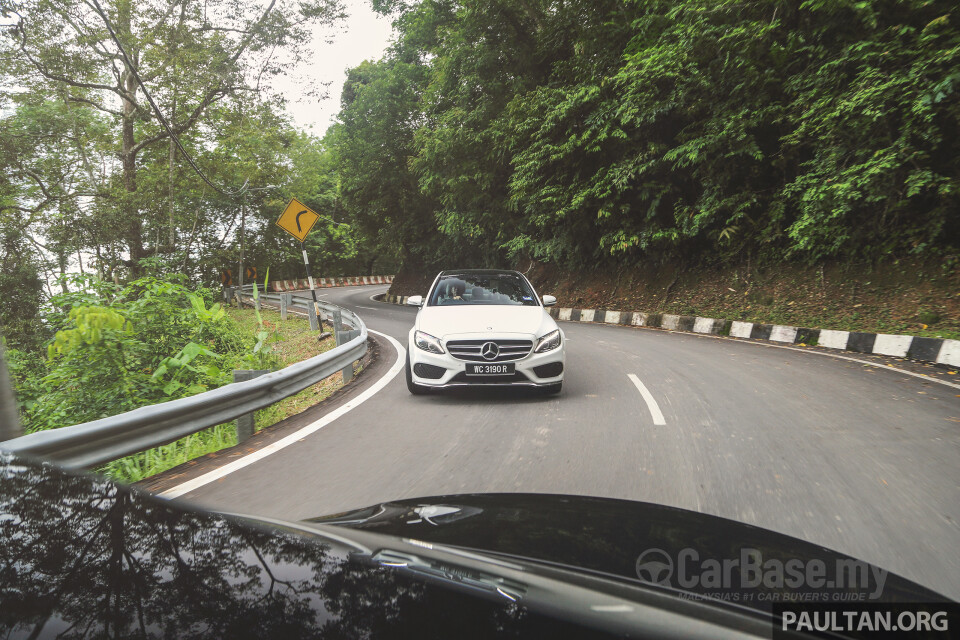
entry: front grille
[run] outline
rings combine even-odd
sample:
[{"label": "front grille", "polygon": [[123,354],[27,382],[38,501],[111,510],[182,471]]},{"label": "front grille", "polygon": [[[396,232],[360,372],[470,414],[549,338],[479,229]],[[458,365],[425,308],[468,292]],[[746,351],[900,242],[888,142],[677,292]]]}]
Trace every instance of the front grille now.
[{"label": "front grille", "polygon": [[[534,346],[531,340],[475,339],[473,340],[451,340],[446,343],[447,349],[452,356],[458,359],[475,362],[501,362],[519,360],[526,356]],[[495,343],[499,349],[499,355],[492,359],[486,359],[481,354],[482,346],[489,342]]]},{"label": "front grille", "polygon": [[504,375],[496,376],[492,375],[478,376],[467,376],[465,372],[460,372],[451,379],[449,383],[467,383],[475,385],[512,383],[521,383],[530,382],[529,378],[520,372],[510,375]]}]

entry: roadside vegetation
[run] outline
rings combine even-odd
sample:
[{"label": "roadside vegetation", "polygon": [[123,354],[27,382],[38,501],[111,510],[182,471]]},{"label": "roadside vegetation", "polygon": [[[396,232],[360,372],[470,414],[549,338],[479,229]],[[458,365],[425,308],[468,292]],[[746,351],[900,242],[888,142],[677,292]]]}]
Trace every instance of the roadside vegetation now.
[{"label": "roadside vegetation", "polygon": [[960,231],[960,6],[948,0],[810,1],[805,2],[708,0],[538,3],[499,0],[465,3],[430,0],[414,3],[383,1],[398,25],[397,43],[384,58],[351,70],[339,121],[325,138],[337,160],[344,206],[368,233],[385,231],[404,245],[404,266],[391,291],[397,295],[423,293],[423,281],[449,266],[516,266],[561,295],[561,304],[708,314],[836,328],[957,337],[960,308],[956,297]]},{"label": "roadside vegetation", "polygon": [[[321,138],[298,130],[263,80],[297,72],[309,24],[336,25],[343,15],[335,0],[319,0],[235,13],[230,3],[183,1],[172,15],[165,3],[106,2],[133,59],[140,59],[147,88],[212,187],[192,170],[146,101],[144,87],[120,81],[131,74],[97,15],[81,1],[51,4],[32,0],[9,5],[10,27],[0,33],[0,260],[3,297],[23,302],[0,309],[0,323],[13,344],[30,339],[31,318],[50,296],[56,275],[82,269],[119,283],[176,272],[212,286],[223,268],[237,280],[240,264],[272,268],[276,278],[303,276],[299,249],[273,222],[292,195],[325,215],[306,243],[318,276],[430,270],[451,265],[528,267],[534,262],[575,274],[587,268],[649,272],[662,269],[735,268],[936,262],[948,276],[960,263],[960,8],[953,0],[804,1],[664,0],[577,0],[561,3],[521,0],[375,0],[373,8],[393,19],[396,40],[381,59],[364,62],[348,72],[336,121]],[[284,50],[283,63],[260,52]]]},{"label": "roadside vegetation", "polygon": [[[284,329],[220,306],[220,273],[228,269],[235,284],[247,267],[259,268],[260,283],[269,264],[276,278],[303,277],[301,248],[273,223],[292,196],[325,215],[305,243],[317,276],[359,275],[375,269],[394,270],[389,253],[369,249],[369,239],[332,219],[343,220],[330,152],[318,137],[293,126],[282,95],[271,89],[271,80],[293,73],[310,52],[311,33],[338,25],[344,12],[338,0],[306,0],[294,3],[238,3],[225,0],[144,1],[104,0],[102,13],[89,2],[0,1],[0,273],[0,331],[15,381],[21,420],[27,431],[60,428],[191,395],[231,382],[233,369],[271,369],[286,364]],[[133,480],[234,442],[233,425],[223,425],[156,450],[111,463],[103,470],[118,479]],[[270,424],[327,392],[307,392],[262,414],[261,424]],[[304,95],[321,95],[324,88],[303,82]]]},{"label": "roadside vegetation", "polygon": [[[281,323],[278,312],[230,309],[215,301],[220,293],[204,288],[191,289],[172,279],[141,278],[124,287],[88,277],[72,279],[70,286],[78,292],[55,296],[42,319],[50,334],[43,353],[12,349],[6,353],[15,384],[22,423],[27,433],[87,422],[145,406],[194,395],[232,382],[233,369],[277,369],[332,348],[332,338],[319,343],[307,320],[293,317]],[[235,426],[231,423],[211,428],[158,448],[109,463],[100,470],[117,480],[133,482],[213,451],[236,444]],[[341,384],[336,376],[258,413],[257,427],[266,427],[322,399]]]},{"label": "roadside vegetation", "polygon": [[[270,334],[265,343],[280,367],[296,363],[333,348],[336,342],[332,336],[318,342],[317,332],[311,330],[307,319],[290,314],[286,321],[281,320],[279,312],[264,308],[261,312],[263,327]],[[257,430],[263,429],[303,411],[327,398],[343,385],[340,373],[336,373],[327,379],[257,412],[255,420]],[[251,309],[229,308],[228,314],[244,333],[259,331],[257,314]]]}]

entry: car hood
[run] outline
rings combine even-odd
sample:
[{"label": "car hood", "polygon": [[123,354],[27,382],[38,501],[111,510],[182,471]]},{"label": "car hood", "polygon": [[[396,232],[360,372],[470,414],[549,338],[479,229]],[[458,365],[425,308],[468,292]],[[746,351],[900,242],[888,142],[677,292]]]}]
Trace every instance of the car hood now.
[{"label": "car hood", "polygon": [[[638,588],[592,577],[591,571],[613,577],[635,570],[637,549],[654,543],[667,553],[685,544],[707,553],[727,553],[745,544],[756,545],[768,557],[846,558],[829,550],[753,527],[670,508],[623,501],[543,495],[463,495],[400,501],[302,523],[283,523],[215,514],[158,498],[92,475],[73,473],[0,451],[0,627],[11,637],[59,637],[81,628],[84,636],[219,637],[410,637],[435,628],[452,637],[604,637],[601,629],[621,638],[634,628],[673,630],[672,637],[691,637],[669,623],[702,627],[699,637],[719,637],[705,621],[746,628],[737,608],[663,597],[660,586],[633,580]],[[946,599],[892,574],[886,579],[882,600],[932,602]],[[565,566],[538,566],[504,558],[505,553]],[[593,605],[617,602],[615,618]],[[766,632],[769,616],[760,615],[752,629]],[[431,545],[428,540],[448,540],[450,545]],[[482,554],[459,548],[474,545]]]},{"label": "car hood", "polygon": [[[0,633],[3,637],[298,638],[405,638],[425,636],[424,630],[437,629],[436,637],[623,637],[591,612],[574,584],[551,582],[544,588],[534,579],[524,582],[504,574],[503,563],[477,562],[452,553],[427,551],[386,536],[334,527],[309,526],[211,513],[143,493],[94,476],[75,473],[0,451]],[[420,563],[410,569],[388,561],[399,553]]]},{"label": "car hood", "polygon": [[538,306],[486,305],[464,305],[460,306],[425,307],[420,311],[417,321],[417,328],[441,339],[460,334],[496,334],[513,333],[539,336],[555,327],[555,321]]},{"label": "car hood", "polygon": [[[920,602],[947,601],[945,597],[904,578],[822,546],[737,521],[656,504],[602,498],[540,494],[468,494],[394,501],[332,516],[313,518],[310,522],[342,525],[431,543],[454,545],[588,571],[632,582],[641,582],[667,591],[723,599],[768,613],[775,602],[806,597],[832,601],[859,598],[874,602]],[[818,584],[790,586],[778,583],[775,566],[785,566],[790,560],[804,569],[822,562],[827,568],[826,580],[843,587],[828,588]],[[726,561],[741,563],[730,570],[728,579],[710,572],[711,568]],[[775,568],[752,575],[746,564],[755,562]],[[856,579],[836,575],[836,571],[857,571]],[[754,584],[760,576],[765,583]]]}]

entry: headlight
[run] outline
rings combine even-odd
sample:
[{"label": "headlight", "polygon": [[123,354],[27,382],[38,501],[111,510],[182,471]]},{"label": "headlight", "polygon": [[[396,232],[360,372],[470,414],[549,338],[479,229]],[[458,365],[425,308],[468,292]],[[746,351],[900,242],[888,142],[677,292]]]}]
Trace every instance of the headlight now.
[{"label": "headlight", "polygon": [[417,330],[414,337],[416,346],[421,349],[428,352],[438,354],[443,354],[444,352],[439,340],[435,337],[429,334]]},{"label": "headlight", "polygon": [[557,329],[545,335],[538,340],[535,350],[536,353],[541,353],[550,351],[559,347],[561,342],[560,331]]}]

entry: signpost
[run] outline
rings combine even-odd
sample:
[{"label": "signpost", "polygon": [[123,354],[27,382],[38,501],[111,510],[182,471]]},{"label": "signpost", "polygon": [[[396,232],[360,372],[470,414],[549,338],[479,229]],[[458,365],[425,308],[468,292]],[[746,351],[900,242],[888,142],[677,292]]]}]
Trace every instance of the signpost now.
[{"label": "signpost", "polygon": [[321,216],[293,198],[287,206],[276,222],[277,225],[300,241],[307,276],[314,305],[314,311],[319,330],[323,331],[322,318],[315,289],[315,283],[311,272],[309,260],[304,241],[306,237]]}]

